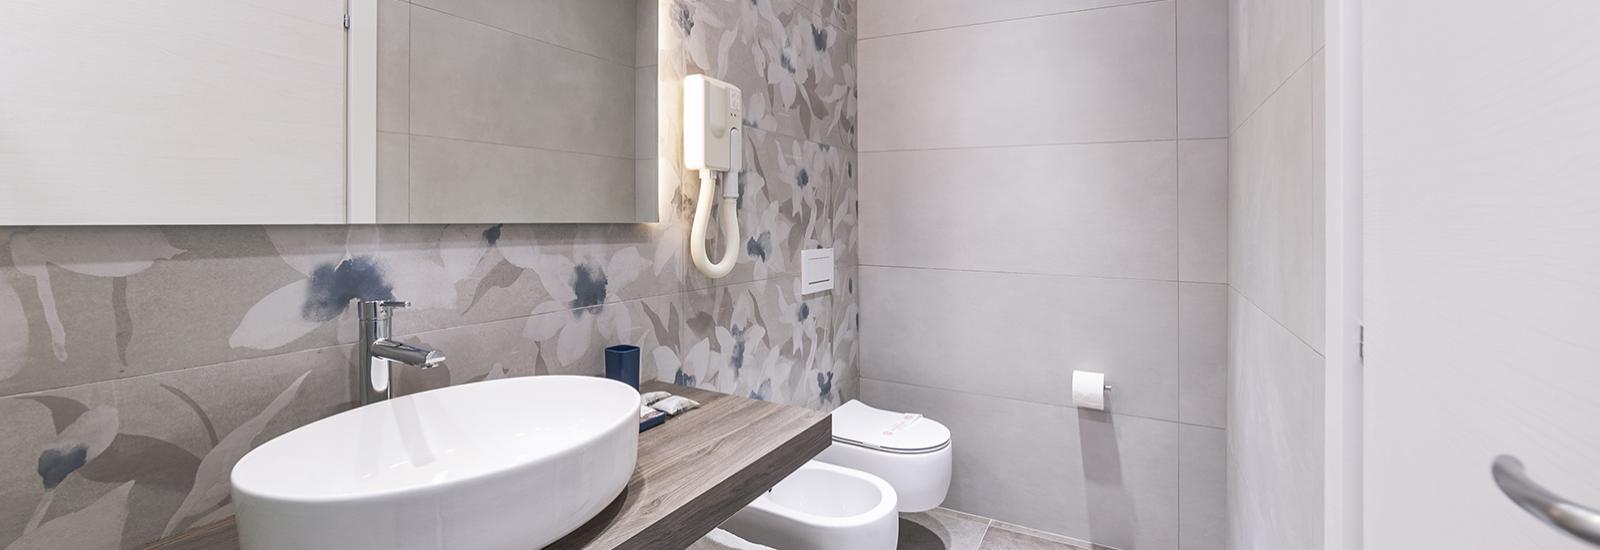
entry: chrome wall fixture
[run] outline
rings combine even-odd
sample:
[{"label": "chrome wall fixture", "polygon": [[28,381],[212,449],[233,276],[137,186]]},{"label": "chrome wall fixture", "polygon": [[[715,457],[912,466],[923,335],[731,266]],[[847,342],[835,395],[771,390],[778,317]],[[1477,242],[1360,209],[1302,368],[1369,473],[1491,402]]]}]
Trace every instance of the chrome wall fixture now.
[{"label": "chrome wall fixture", "polygon": [[1521,461],[1510,455],[1500,455],[1493,461],[1492,476],[1502,492],[1519,506],[1543,522],[1597,547],[1600,547],[1600,511],[1573,502],[1554,493],[1529,478]]},{"label": "chrome wall fixture", "polygon": [[394,309],[410,307],[410,302],[388,300],[360,301],[358,305],[360,329],[354,361],[361,385],[360,405],[365,405],[392,398],[392,363],[399,363],[423,369],[429,369],[443,364],[446,358],[440,351],[412,346],[392,340],[392,318]]}]

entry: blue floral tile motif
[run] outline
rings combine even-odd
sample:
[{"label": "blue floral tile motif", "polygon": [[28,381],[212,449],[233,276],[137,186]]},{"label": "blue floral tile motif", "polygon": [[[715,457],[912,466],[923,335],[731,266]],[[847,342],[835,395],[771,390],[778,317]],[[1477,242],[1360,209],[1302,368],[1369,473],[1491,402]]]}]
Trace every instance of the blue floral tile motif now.
[{"label": "blue floral tile motif", "polygon": [[763,232],[759,235],[748,239],[746,246],[746,253],[749,257],[758,259],[764,262],[768,259],[768,254],[772,247],[772,236],[771,232]]},{"label": "blue floral tile motif", "polygon": [[56,488],[67,476],[81,468],[87,461],[88,447],[80,444],[64,450],[56,449],[46,449],[39,454],[37,471],[42,481],[43,487],[47,490]]},{"label": "blue floral tile motif", "polygon": [[834,386],[833,382],[834,378],[834,372],[818,373],[817,374],[817,383],[819,390],[820,399],[825,404],[831,404],[834,400],[834,396],[833,392]]},{"label": "blue floral tile motif", "polygon": [[345,260],[336,265],[331,263],[318,266],[309,278],[309,289],[301,315],[308,321],[323,322],[337,318],[348,308],[352,300],[395,300],[392,285],[386,281],[381,270],[370,257],[358,257]]},{"label": "blue floral tile motif", "polygon": [[602,268],[585,264],[580,264],[574,267],[574,271],[572,287],[575,297],[571,303],[574,309],[585,310],[604,303],[607,296],[607,280],[605,272]]},{"label": "blue floral tile motif", "polygon": [[[679,384],[824,410],[849,397],[856,385],[854,262],[845,259],[855,240],[856,49],[842,0],[667,0],[663,7],[661,79],[705,72],[734,83],[746,91],[745,169],[740,183],[741,257],[732,276],[715,282],[697,275],[687,260],[688,222],[698,181],[681,167],[681,145],[662,143],[662,223],[643,225],[473,225],[0,228],[0,413],[15,425],[0,453],[18,484],[0,492],[0,507],[24,516],[0,529],[0,547],[49,547],[47,535],[71,530],[98,547],[134,547],[226,515],[227,471],[251,444],[349,407],[343,387],[353,324],[350,302],[361,298],[411,300],[396,330],[463,358],[458,366],[430,371],[426,388],[532,374],[596,374],[600,349],[621,342],[642,347],[648,375]],[[841,286],[828,295],[798,295],[798,252],[826,246],[839,250]],[[320,371],[307,374],[306,357],[321,357]]]}]

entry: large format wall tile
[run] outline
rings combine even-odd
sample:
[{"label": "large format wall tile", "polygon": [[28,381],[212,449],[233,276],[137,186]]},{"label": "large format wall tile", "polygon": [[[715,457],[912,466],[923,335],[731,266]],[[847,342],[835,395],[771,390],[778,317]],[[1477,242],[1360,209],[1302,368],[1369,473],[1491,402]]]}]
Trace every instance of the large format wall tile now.
[{"label": "large format wall tile", "polygon": [[416,5],[488,25],[531,38],[632,67],[636,58],[636,29],[640,12],[637,0],[554,0],[509,2],[504,0],[414,0]]},{"label": "large format wall tile", "polygon": [[1002,2],[976,2],[969,0],[861,0],[860,13],[860,38],[866,39],[890,35],[1020,19],[1136,3],[1148,0],[1010,0]]},{"label": "large format wall tile", "polygon": [[1229,0],[1176,0],[1178,31],[1178,132],[1180,139],[1227,137],[1231,128],[1229,113]]},{"label": "large format wall tile", "polygon": [[841,402],[837,383],[854,374],[850,365],[835,365],[832,343],[832,297],[827,294],[799,295],[799,276],[784,277],[694,291],[686,294],[683,319],[683,362],[672,369],[658,363],[658,377],[680,384],[763,400],[771,400],[827,410]]},{"label": "large format wall tile", "polygon": [[1178,276],[1178,185],[1176,149],[1172,142],[1133,143],[862,153],[862,174],[870,183],[861,188],[863,208],[862,259],[865,264],[1172,280]]},{"label": "large format wall tile", "polygon": [[377,134],[378,160],[376,178],[378,192],[377,199],[377,210],[379,219],[395,221],[405,220],[409,217],[410,185],[410,148],[411,138],[410,134],[381,131]]},{"label": "large format wall tile", "polygon": [[0,455],[0,512],[0,538],[31,548],[125,548],[231,514],[227,501],[230,468],[251,448],[305,423],[345,410],[350,403],[350,346],[340,346],[0,399],[0,409],[6,416],[7,443]]},{"label": "large format wall tile", "polygon": [[1235,291],[1230,296],[1228,479],[1230,538],[1228,548],[1245,550],[1290,548],[1319,549],[1322,543],[1324,358]]},{"label": "large format wall tile", "polygon": [[1307,62],[1316,48],[1313,44],[1313,0],[1231,0],[1230,67],[1230,91],[1232,127],[1236,128],[1266,101],[1269,96]]},{"label": "large format wall tile", "polygon": [[1229,165],[1231,169],[1229,252],[1232,258],[1229,281],[1260,308],[1318,351],[1322,348],[1324,317],[1324,192],[1320,175],[1315,173],[1312,75],[1310,69],[1298,72],[1253,115],[1234,135]]},{"label": "large format wall tile", "polygon": [[634,106],[634,71],[632,65],[608,61],[495,28],[428,9],[414,8],[411,15],[411,44],[410,130],[416,134],[627,158],[633,158]]},{"label": "large format wall tile", "polygon": [[1229,190],[1228,181],[1229,143],[1227,139],[1185,140],[1178,142],[1178,279],[1191,282],[1224,283],[1228,281],[1229,255],[1228,247],[1229,213]]},{"label": "large format wall tile", "polygon": [[[634,181],[635,160],[624,158],[417,135],[410,138],[409,194],[407,220],[412,223],[442,223],[461,220],[463,212],[472,212],[475,220],[536,219],[558,222],[633,221],[635,212],[635,185],[620,185]],[[471,181],[473,193],[461,193],[460,181]]]},{"label": "large format wall tile", "polygon": [[1179,337],[1179,421],[1186,423],[1221,428],[1227,427],[1227,370],[1228,290],[1226,285],[1183,283],[1179,285],[1178,317]]},{"label": "large format wall tile", "polygon": [[[1112,412],[1177,421],[1178,417],[1177,284],[1172,282],[890,268],[862,266],[862,308],[871,314],[863,321],[863,375],[869,378],[1059,405],[1070,405],[1072,370],[1107,372],[1108,383],[1115,387],[1111,402]],[[991,423],[1006,422],[1006,417],[987,417]]]},{"label": "large format wall tile", "polygon": [[[82,466],[105,454],[119,431],[116,409],[116,398],[112,383],[101,383],[0,399],[0,414],[6,419],[0,426],[0,475],[0,539],[10,544],[31,530],[35,530],[67,512],[82,509],[101,499],[107,492],[119,490],[122,483],[92,480],[78,473]],[[106,541],[105,548],[117,548],[122,526],[85,525],[86,535]],[[126,509],[127,495],[113,495],[107,505],[113,512]],[[183,451],[191,467],[198,461],[190,453]],[[38,548],[48,548],[53,541],[46,540]],[[62,436],[71,427],[73,435]],[[82,460],[76,456],[81,446]]]},{"label": "large format wall tile", "polygon": [[1176,136],[1175,25],[1172,2],[1165,1],[867,40],[860,43],[861,76],[862,150],[871,151],[1004,145],[1171,139]]},{"label": "large format wall tile", "polygon": [[1227,497],[1227,432],[1219,429],[1182,424],[1179,428],[1179,504],[1181,549],[1186,550],[1224,550],[1228,548]]},{"label": "large format wall tile", "polygon": [[[410,17],[411,5],[403,0],[380,0],[378,4],[378,47],[377,88],[378,130],[385,132],[405,133],[409,131],[410,27]],[[380,159],[387,159],[386,153],[380,153]]]},{"label": "large format wall tile", "polygon": [[1029,526],[1115,548],[1178,549],[1179,481],[1179,431],[1175,423],[1061,407],[881,381],[868,376],[863,378],[862,400],[884,408],[919,412],[948,426],[952,431],[955,473],[946,507]]},{"label": "large format wall tile", "polygon": [[[863,397],[875,405],[925,413],[954,425],[957,457],[950,506],[1119,548],[1214,548],[1222,516],[1224,455],[1179,452],[1178,427],[1208,430],[1217,448],[1226,420],[1226,283],[1228,279],[1228,14],[1226,0],[1093,0],[974,2],[951,0],[865,0],[861,7],[862,110],[859,262]],[[1114,388],[1110,415],[1081,415],[1069,405],[1071,370],[1106,371]],[[1188,494],[1179,499],[1178,461],[1192,458]],[[1201,508],[1179,529],[1179,505]],[[1144,466],[1112,465],[1105,452]],[[835,202],[835,228],[844,220],[844,205]]]}]

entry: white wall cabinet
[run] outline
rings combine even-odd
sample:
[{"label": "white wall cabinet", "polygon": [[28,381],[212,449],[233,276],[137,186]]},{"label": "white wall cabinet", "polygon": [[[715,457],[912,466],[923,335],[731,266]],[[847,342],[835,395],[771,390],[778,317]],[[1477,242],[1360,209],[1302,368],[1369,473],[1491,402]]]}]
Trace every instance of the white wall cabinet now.
[{"label": "white wall cabinet", "polygon": [[370,178],[370,170],[347,170],[346,130],[372,117],[354,116],[346,108],[348,88],[371,84],[371,79],[352,78],[346,52],[362,50],[344,28],[345,0],[163,0],[147,2],[96,0],[0,0],[0,225],[313,224],[352,222],[349,178]]}]

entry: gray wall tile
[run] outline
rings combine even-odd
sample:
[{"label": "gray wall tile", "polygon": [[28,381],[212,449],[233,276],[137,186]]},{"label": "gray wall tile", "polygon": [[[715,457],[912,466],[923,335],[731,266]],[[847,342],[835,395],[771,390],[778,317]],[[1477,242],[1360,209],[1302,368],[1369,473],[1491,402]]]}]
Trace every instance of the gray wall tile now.
[{"label": "gray wall tile", "polygon": [[1196,282],[1224,283],[1228,281],[1229,253],[1229,189],[1228,182],[1229,142],[1225,139],[1210,140],[1186,140],[1178,142],[1178,278],[1183,281]]},{"label": "gray wall tile", "polygon": [[534,23],[532,15],[540,2],[508,2],[496,0],[408,0],[413,4],[429,11],[433,11],[472,21],[524,36],[532,36]]},{"label": "gray wall tile", "polygon": [[634,127],[634,68],[432,10],[414,9],[412,15],[410,115],[413,134],[631,158]]},{"label": "gray wall tile", "polygon": [[[1172,142],[1133,143],[862,153],[862,177],[871,183],[862,187],[863,228],[862,255],[866,264],[1173,280],[1177,277],[1178,197],[1176,148]],[[1197,204],[1196,215],[1218,208],[1216,204]]]},{"label": "gray wall tile", "polygon": [[378,44],[377,91],[378,127],[379,131],[405,133],[409,131],[410,29],[411,5],[403,0],[380,0],[378,4]]},{"label": "gray wall tile", "polygon": [[1228,541],[1227,504],[1227,439],[1225,430],[1183,424],[1179,429],[1180,536],[1183,550],[1226,550]]},{"label": "gray wall tile", "polygon": [[1230,535],[1229,549],[1297,548],[1318,549],[1322,545],[1323,475],[1323,418],[1324,384],[1323,357],[1236,292],[1230,296],[1228,483]]},{"label": "gray wall tile", "polygon": [[1312,40],[1313,0],[1231,0],[1230,69],[1230,93],[1232,126],[1236,128],[1266,101],[1268,97],[1308,60],[1315,49]]},{"label": "gray wall tile", "polygon": [[[413,223],[491,223],[497,220],[533,217],[553,222],[631,221],[635,210],[634,161],[630,159],[424,136],[418,135],[410,138],[410,174],[408,220]],[[461,181],[472,181],[472,193],[462,193]],[[460,215],[472,211],[472,217]]]},{"label": "gray wall tile", "polygon": [[638,57],[636,44],[639,38],[639,12],[638,0],[549,0],[541,2],[531,2],[533,11],[530,36],[565,47],[629,66],[637,66]]},{"label": "gray wall tile", "polygon": [[967,0],[862,0],[860,18],[860,38],[867,39],[882,36],[1052,15],[1142,2],[1147,0],[1013,0],[1002,2],[974,2]]},{"label": "gray wall tile", "polygon": [[[1183,541],[1177,526],[1177,420],[1223,426],[1225,421],[1226,302],[1221,284],[1228,280],[1228,11],[1219,0],[1006,2],[867,0],[861,7],[862,179],[859,203],[863,397],[958,423],[956,475],[949,506],[1114,547],[1177,548]],[[1086,479],[1058,479],[1073,474],[1071,456],[1097,458],[1120,447],[1035,427],[1072,425],[1079,412],[1068,406],[1072,368],[1107,372],[1113,386],[1109,431],[1139,443],[1127,454],[1149,466],[1122,468],[1088,467]],[[1134,497],[1110,489],[1122,473],[1141,480]],[[836,228],[844,211],[836,201]]]},{"label": "gray wall tile", "polygon": [[[1114,388],[1110,406],[1114,412],[1176,421],[1178,417],[1177,314],[1177,284],[1172,282],[1026,275],[863,266],[861,270],[863,321],[863,375],[870,378],[1059,405],[1070,405],[1072,370],[1103,371]],[[987,421],[999,423],[1010,419],[993,416]]]},{"label": "gray wall tile", "polygon": [[378,155],[377,176],[377,220],[382,223],[403,223],[409,220],[410,190],[410,135],[405,133],[379,132],[377,138]]},{"label": "gray wall tile", "polygon": [[502,0],[414,0],[414,4],[599,58],[632,67],[636,64],[637,24],[641,13],[637,0],[552,0],[509,2]]},{"label": "gray wall tile", "polygon": [[1007,145],[1165,139],[1175,138],[1175,28],[1173,4],[1167,1],[867,40],[860,42],[862,135],[861,150],[868,151]]},{"label": "gray wall tile", "polygon": [[1228,496],[1229,548],[1321,548],[1323,523],[1323,359],[1320,353],[1324,340],[1324,226],[1322,65],[1314,52],[1320,50],[1321,1],[1231,0],[1230,70],[1233,130],[1229,164],[1229,283]]},{"label": "gray wall tile", "polygon": [[1220,428],[1227,427],[1227,371],[1228,291],[1225,285],[1184,283],[1179,285],[1179,421]]},{"label": "gray wall tile", "polygon": [[1183,139],[1228,137],[1230,128],[1229,106],[1229,0],[1176,0],[1178,38],[1178,135]]},{"label": "gray wall tile", "polygon": [[[116,396],[113,383],[99,383],[0,399],[0,414],[7,420],[0,424],[0,437],[7,443],[0,446],[0,540],[14,541],[21,536],[32,518],[48,514],[49,508],[80,509],[94,503],[100,494],[117,485],[88,479],[69,456],[74,447],[84,445],[86,463],[104,456],[113,443],[106,438],[108,430],[114,438],[117,421],[115,414]],[[76,424],[75,432],[85,432],[82,436],[62,437],[60,433]],[[120,534],[95,532],[94,536],[115,542]],[[55,472],[48,479],[39,473],[41,462]],[[43,541],[45,549],[57,541]],[[47,525],[46,517],[40,517],[41,523]]]},{"label": "gray wall tile", "polygon": [[1234,135],[1230,163],[1230,282],[1260,308],[1319,351],[1322,345],[1324,280],[1323,227],[1324,190],[1314,168],[1314,155],[1312,74],[1308,66],[1283,85]]},{"label": "gray wall tile", "polygon": [[352,347],[341,346],[120,380],[115,383],[117,424],[115,438],[104,453],[75,474],[110,485],[134,480],[123,540],[150,540],[214,520],[218,512],[226,514],[226,490],[231,466],[253,447],[304,424],[349,409],[352,397],[348,376]]}]

